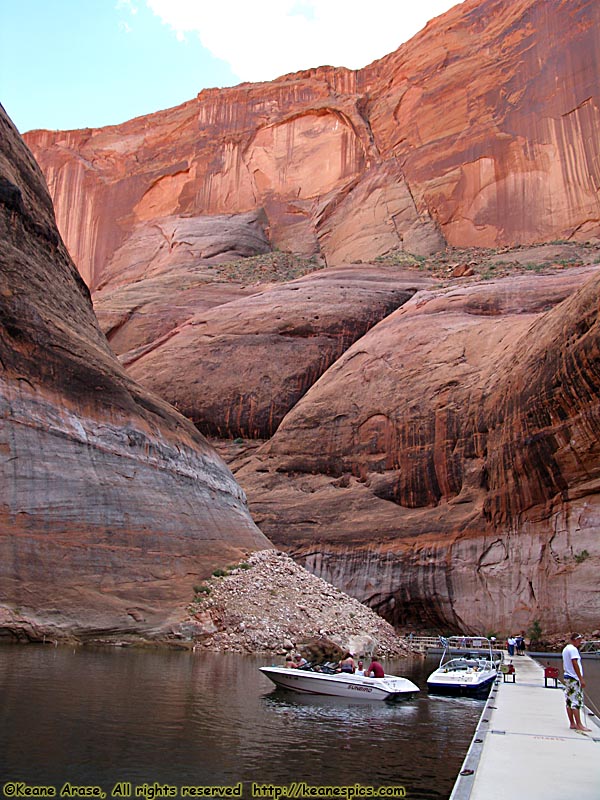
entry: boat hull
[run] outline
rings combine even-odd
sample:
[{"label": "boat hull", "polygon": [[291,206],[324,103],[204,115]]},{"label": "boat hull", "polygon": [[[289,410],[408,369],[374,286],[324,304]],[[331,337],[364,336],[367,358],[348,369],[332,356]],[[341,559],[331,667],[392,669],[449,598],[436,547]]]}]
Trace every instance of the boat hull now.
[{"label": "boat hull", "polygon": [[429,693],[437,694],[479,697],[486,696],[489,692],[497,677],[497,672],[493,673],[476,681],[469,681],[464,678],[452,677],[454,678],[444,680],[442,676],[438,677],[431,676],[427,682]]},{"label": "boat hull", "polygon": [[276,667],[261,667],[260,670],[279,688],[303,694],[330,696],[355,699],[380,700],[396,700],[409,697],[419,692],[419,688],[408,679],[396,676],[386,676],[380,679],[341,673],[330,675],[322,673]]}]

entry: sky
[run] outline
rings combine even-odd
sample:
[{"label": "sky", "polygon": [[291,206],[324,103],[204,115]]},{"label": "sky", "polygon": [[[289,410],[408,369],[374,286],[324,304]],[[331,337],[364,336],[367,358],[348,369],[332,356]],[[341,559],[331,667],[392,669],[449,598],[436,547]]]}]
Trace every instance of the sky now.
[{"label": "sky", "polygon": [[357,69],[391,52],[425,26],[426,22],[457,4],[456,0],[0,0],[0,102],[21,133],[38,128],[63,130],[117,124],[139,116],[175,106],[195,97],[204,88],[232,86],[242,82],[268,81],[290,72],[327,64]]}]

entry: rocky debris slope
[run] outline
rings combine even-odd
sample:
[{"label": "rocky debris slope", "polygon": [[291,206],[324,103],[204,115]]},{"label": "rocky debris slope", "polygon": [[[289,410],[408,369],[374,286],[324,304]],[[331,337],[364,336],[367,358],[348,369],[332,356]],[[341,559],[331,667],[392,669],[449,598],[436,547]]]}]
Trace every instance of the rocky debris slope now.
[{"label": "rocky debris slope", "polygon": [[0,106],[0,406],[0,635],[7,632],[33,639],[69,637],[83,639],[127,633],[159,638],[183,612],[193,585],[222,563],[271,545],[250,518],[244,494],[223,462],[193,425],[162,400],[135,383],[116,360],[95,320],[89,293],[56,230],[52,206],[41,172],[8,117]]},{"label": "rocky debris slope", "polygon": [[[243,245],[271,247],[308,256],[320,255],[329,266],[374,258],[395,248],[424,256],[450,245],[491,247],[563,239],[586,240],[600,232],[600,152],[597,134],[600,100],[597,31],[600,25],[600,5],[594,0],[549,3],[545,0],[465,0],[434,20],[398,50],[360,70],[324,67],[287,75],[271,82],[207,90],[183,105],[107,128],[72,131],[33,131],[25,136],[44,172],[57,210],[58,226],[89,288],[118,279],[134,246],[136,263],[153,263],[159,246],[167,258],[239,250],[237,242],[223,232],[219,216],[255,212],[264,232]],[[184,224],[186,236],[172,236]]]},{"label": "rocky debris slope", "polygon": [[303,644],[311,642],[317,637],[332,641],[340,647],[356,654],[367,654],[376,649],[381,656],[395,656],[409,654],[408,643],[396,634],[392,626],[359,601],[346,595],[337,588],[303,569],[284,553],[274,550],[264,550],[252,554],[242,563],[230,568],[225,575],[212,577],[196,588],[196,596],[190,607],[190,620],[179,628],[182,636],[193,640],[197,647],[220,651],[255,652],[264,651],[282,654],[293,649],[303,650]]}]

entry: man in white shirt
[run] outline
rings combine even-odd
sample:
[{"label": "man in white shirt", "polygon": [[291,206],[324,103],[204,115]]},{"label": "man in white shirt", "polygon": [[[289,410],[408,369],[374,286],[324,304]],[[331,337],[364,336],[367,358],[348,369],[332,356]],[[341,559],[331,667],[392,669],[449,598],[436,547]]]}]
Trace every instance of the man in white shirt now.
[{"label": "man in white shirt", "polygon": [[583,673],[582,660],[578,648],[582,645],[583,637],[579,634],[571,634],[570,643],[562,650],[566,707],[571,729],[582,731],[588,731],[592,730],[583,725],[581,721],[581,709],[584,704],[583,691],[585,684]]}]

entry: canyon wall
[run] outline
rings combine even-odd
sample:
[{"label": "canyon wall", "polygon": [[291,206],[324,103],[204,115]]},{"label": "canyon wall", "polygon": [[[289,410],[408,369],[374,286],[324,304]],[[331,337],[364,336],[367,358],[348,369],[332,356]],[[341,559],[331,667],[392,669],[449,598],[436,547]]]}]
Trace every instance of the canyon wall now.
[{"label": "canyon wall", "polygon": [[133,382],[119,364],[96,323],[88,289],[77,272],[56,229],[52,206],[40,170],[9,119],[0,107],[0,442],[0,631],[30,638],[167,637],[177,635],[178,624],[194,594],[194,584],[225,563],[235,563],[252,551],[271,546],[249,517],[245,496],[225,465],[192,424],[159,398]]},{"label": "canyon wall", "polygon": [[[395,248],[424,256],[446,246],[494,246],[562,239],[586,240],[600,233],[599,168],[599,43],[600,9],[594,0],[514,0],[466,0],[435,20],[396,51],[360,71],[323,67],[284,76],[272,82],[203,91],[184,105],[107,128],[72,131],[33,131],[25,137],[44,173],[55,205],[59,229],[81,274],[92,289],[117,279],[126,266],[122,257],[135,238],[140,263],[152,258],[139,249],[140,232],[157,221],[186,218],[188,231],[205,226],[216,215],[261,211],[268,246],[323,259],[327,265],[374,258]],[[179,246],[202,254],[185,240]]]},{"label": "canyon wall", "polygon": [[[592,243],[600,233],[599,52],[600,6],[592,0],[467,0],[435,20],[399,50],[358,71],[323,66],[263,83],[204,91],[183,105],[112,127],[63,132],[35,131],[26,135],[55,203],[59,229],[94,299],[102,325],[131,375],[182,409],[207,434],[232,438],[218,444],[248,497],[254,519],[268,538],[319,574],[401,625],[509,632],[540,620],[545,631],[598,627],[598,522],[598,266],[564,270],[558,255],[550,271],[482,281],[404,272],[376,258],[414,253],[425,266],[446,246],[498,248],[557,240]],[[259,256],[275,249],[311,259],[316,271],[298,281],[228,282],[216,268],[233,257]],[[68,386],[104,386],[103,381],[72,371]],[[257,534],[245,517],[246,545]],[[157,510],[148,502],[147,526]],[[45,472],[35,486],[50,484]]]},{"label": "canyon wall", "polygon": [[545,630],[595,629],[600,609],[598,586],[600,505],[600,392],[599,349],[600,267],[587,268],[420,291],[351,346],[288,413],[270,440],[252,452],[233,448],[230,464],[248,494],[253,516],[267,536],[316,573],[374,607],[396,624],[480,631],[522,629],[538,618]]},{"label": "canyon wall", "polygon": [[220,304],[191,316],[184,322],[144,347],[122,354],[121,360],[132,377],[175,405],[206,435],[223,438],[266,439],[274,434],[282,420],[306,392],[336,361],[348,348],[380,320],[409,300],[420,287],[431,282],[426,278],[394,269],[364,265],[360,270],[342,267],[320,270],[296,280],[273,286],[247,297]]}]

